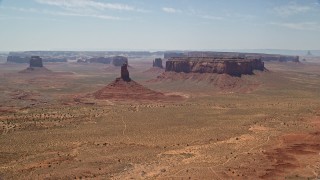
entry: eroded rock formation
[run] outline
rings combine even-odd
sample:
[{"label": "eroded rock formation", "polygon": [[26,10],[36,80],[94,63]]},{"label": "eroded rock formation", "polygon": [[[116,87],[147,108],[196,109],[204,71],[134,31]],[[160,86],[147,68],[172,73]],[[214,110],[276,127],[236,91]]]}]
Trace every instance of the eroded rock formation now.
[{"label": "eroded rock formation", "polygon": [[253,70],[259,70],[264,71],[264,63],[259,59],[243,59],[239,58],[231,59],[218,59],[207,57],[187,57],[183,58],[179,58],[170,58],[166,63],[166,71],[180,72],[189,73],[209,73],[228,74],[234,76],[240,76],[243,74],[253,74]]},{"label": "eroded rock formation", "polygon": [[43,66],[43,62],[42,58],[41,58],[38,56],[32,56],[29,60],[29,67],[26,69],[19,72],[19,73],[23,73],[40,74],[53,73],[52,71]]},{"label": "eroded rock formation", "polygon": [[111,83],[93,94],[93,96],[97,99],[108,99],[126,101],[140,101],[140,100],[144,101],[165,100],[170,100],[168,101],[176,100],[180,100],[184,99],[180,96],[176,95],[168,95],[168,96],[160,92],[157,92],[147,88],[140,84],[130,79],[129,74],[127,67],[127,64],[123,64],[121,68],[121,77],[116,79]]},{"label": "eroded rock formation", "polygon": [[127,64],[126,63],[122,65],[121,68],[121,79],[123,79],[123,80],[128,82],[131,81],[129,74],[129,72],[127,68]]},{"label": "eroded rock formation", "polygon": [[153,62],[153,67],[163,68],[162,61],[162,59],[160,58],[156,58]]},{"label": "eroded rock formation", "polygon": [[38,67],[43,67],[43,65],[42,58],[41,58],[38,56],[32,56],[30,59],[30,63],[29,67],[31,68]]}]

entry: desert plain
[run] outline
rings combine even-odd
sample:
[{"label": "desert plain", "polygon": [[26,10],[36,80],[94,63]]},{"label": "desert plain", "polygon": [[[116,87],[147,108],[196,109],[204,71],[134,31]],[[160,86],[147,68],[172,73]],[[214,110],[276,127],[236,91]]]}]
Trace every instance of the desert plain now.
[{"label": "desert plain", "polygon": [[0,179],[315,179],[320,178],[320,58],[311,62],[293,63],[267,62],[265,71],[255,71],[254,75],[245,75],[235,77],[224,74],[202,74],[170,73],[158,68],[151,68],[153,59],[135,59],[129,61],[130,77],[136,82],[151,90],[162,93],[167,98],[131,98],[119,89],[115,98],[104,99],[94,98],[93,94],[106,86],[120,76],[120,68],[109,65],[69,63],[48,63],[44,66],[53,72],[18,73],[26,68],[26,64],[0,64]]}]

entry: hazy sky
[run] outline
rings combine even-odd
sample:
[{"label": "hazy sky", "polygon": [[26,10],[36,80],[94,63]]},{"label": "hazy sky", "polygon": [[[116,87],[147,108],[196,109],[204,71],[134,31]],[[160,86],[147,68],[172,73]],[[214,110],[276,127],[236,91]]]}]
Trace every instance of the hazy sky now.
[{"label": "hazy sky", "polygon": [[23,50],[161,50],[198,50],[231,49],[302,49],[307,50],[320,49],[320,0],[0,0],[0,51]]}]

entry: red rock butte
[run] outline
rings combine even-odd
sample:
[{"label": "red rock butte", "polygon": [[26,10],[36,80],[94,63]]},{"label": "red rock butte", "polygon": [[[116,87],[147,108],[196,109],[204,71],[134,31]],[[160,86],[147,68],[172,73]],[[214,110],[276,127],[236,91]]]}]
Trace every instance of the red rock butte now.
[{"label": "red rock butte", "polygon": [[121,100],[125,101],[128,100],[165,100],[165,99],[169,100],[182,99],[181,97],[173,96],[167,96],[160,92],[157,92],[147,88],[140,84],[132,80],[129,76],[129,72],[127,68],[127,64],[123,64],[121,68],[121,77],[116,79],[111,83],[106,86],[93,94],[96,99],[100,99]]},{"label": "red rock butte", "polygon": [[37,56],[32,56],[30,59],[29,63],[29,67],[26,69],[19,72],[20,73],[26,73],[39,74],[39,73],[41,74],[52,73],[52,71],[43,66],[43,61],[41,57]]},{"label": "red rock butte", "polygon": [[126,63],[122,65],[121,68],[121,79],[128,82],[131,81],[130,77],[129,76],[129,72],[127,68],[128,67]]},{"label": "red rock butte", "polygon": [[234,76],[240,76],[244,74],[254,74],[253,70],[257,70],[264,71],[264,63],[260,58],[254,59],[255,58],[250,59],[240,58],[224,58],[202,57],[173,57],[168,59],[166,63],[166,71],[180,72],[189,73],[207,73],[228,74]]}]

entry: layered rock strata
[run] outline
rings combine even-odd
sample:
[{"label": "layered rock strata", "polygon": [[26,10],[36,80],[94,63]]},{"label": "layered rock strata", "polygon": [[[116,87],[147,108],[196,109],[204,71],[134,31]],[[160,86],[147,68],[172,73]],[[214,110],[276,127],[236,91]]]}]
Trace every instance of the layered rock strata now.
[{"label": "layered rock strata", "polygon": [[240,76],[243,74],[253,74],[253,70],[257,70],[264,71],[264,63],[259,59],[243,59],[239,58],[229,59],[218,59],[207,57],[186,57],[182,58],[181,56],[177,58],[170,58],[166,63],[166,70],[167,72],[171,71],[175,72],[194,73],[209,73],[228,74],[234,76]]}]

